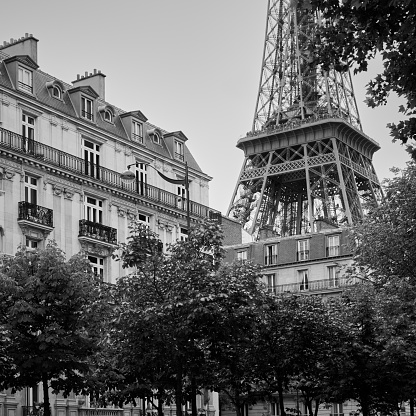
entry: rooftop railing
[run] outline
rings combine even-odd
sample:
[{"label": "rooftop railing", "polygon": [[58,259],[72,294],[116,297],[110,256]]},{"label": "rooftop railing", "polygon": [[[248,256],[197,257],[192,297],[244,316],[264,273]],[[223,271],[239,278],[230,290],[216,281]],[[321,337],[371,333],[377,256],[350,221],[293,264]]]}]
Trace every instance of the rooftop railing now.
[{"label": "rooftop railing", "polygon": [[[187,204],[184,198],[178,198],[178,195],[166,191],[143,182],[136,181],[130,184],[123,183],[120,176],[120,173],[103,167],[96,164],[91,170],[91,163],[87,162],[83,159],[36,141],[31,141],[28,147],[28,140],[20,135],[0,127],[0,148],[6,148],[18,153],[24,154],[38,159],[61,170],[74,173],[108,185],[117,188],[137,197],[142,198],[185,212]],[[221,213],[208,207],[190,200],[190,215],[205,218],[215,218],[219,223],[221,220]]]},{"label": "rooftop railing", "polygon": [[356,280],[352,278],[344,277],[333,279],[325,279],[313,281],[294,283],[278,285],[269,288],[269,291],[278,294],[289,293],[310,292],[326,290],[335,290],[344,288],[355,284]]}]

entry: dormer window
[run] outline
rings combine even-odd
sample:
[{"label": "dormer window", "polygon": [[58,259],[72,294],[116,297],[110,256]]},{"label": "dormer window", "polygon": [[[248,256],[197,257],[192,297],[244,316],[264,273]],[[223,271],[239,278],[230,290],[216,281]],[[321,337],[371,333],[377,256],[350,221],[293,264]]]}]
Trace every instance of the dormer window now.
[{"label": "dormer window", "polygon": [[111,110],[108,109],[104,111],[104,120],[111,123],[113,122],[113,115],[111,111]]},{"label": "dormer window", "polygon": [[160,135],[156,130],[153,135],[153,142],[159,145],[161,145],[161,139]]},{"label": "dormer window", "polygon": [[175,141],[175,155],[174,153],[175,159],[177,159],[183,161],[184,159],[184,147],[183,143],[179,141]]},{"label": "dormer window", "polygon": [[33,73],[25,68],[19,66],[18,71],[18,88],[23,91],[31,93],[33,93]]},{"label": "dormer window", "polygon": [[54,85],[52,88],[52,96],[58,99],[62,99],[62,92],[60,88],[58,87],[60,86]]},{"label": "dormer window", "polygon": [[82,113],[82,117],[88,120],[93,121],[93,103],[91,99],[84,97],[82,97],[81,99],[81,103],[82,109],[81,107]]},{"label": "dormer window", "polygon": [[143,133],[142,124],[134,120],[132,122],[132,140],[137,141],[135,142],[143,143]]},{"label": "dormer window", "polygon": [[155,128],[148,131],[149,136],[153,139],[152,140],[155,144],[162,145],[162,135],[161,131],[157,128]]}]

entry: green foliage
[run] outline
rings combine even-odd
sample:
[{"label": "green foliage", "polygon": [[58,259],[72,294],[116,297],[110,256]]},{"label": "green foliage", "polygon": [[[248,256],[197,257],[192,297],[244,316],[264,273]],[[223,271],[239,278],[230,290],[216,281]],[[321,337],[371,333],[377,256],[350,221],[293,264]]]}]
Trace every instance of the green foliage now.
[{"label": "green foliage", "polygon": [[[20,389],[42,382],[56,390],[68,395],[70,391],[80,392],[85,390],[87,377],[90,371],[89,358],[98,351],[98,342],[102,334],[100,325],[105,309],[102,299],[98,278],[92,274],[89,262],[81,255],[76,255],[66,262],[64,253],[51,241],[44,250],[28,252],[25,247],[19,248],[16,256],[5,263],[0,276],[0,326],[3,336],[0,350],[6,356],[12,371],[0,373],[0,389]],[[45,397],[46,413],[48,408],[48,401]]]},{"label": "green foliage", "polygon": [[406,119],[397,124],[391,123],[389,125],[393,141],[399,141],[404,144],[408,143],[407,148],[412,157],[416,159],[416,148],[407,142],[416,140],[416,38],[414,28],[416,24],[416,3],[412,0],[399,0],[395,1],[377,0],[299,0],[299,6],[314,11],[319,10],[324,18],[324,24],[318,29],[315,41],[311,47],[311,51],[315,59],[313,64],[322,63],[325,70],[331,67],[341,71],[355,65],[355,71],[361,72],[367,70],[368,61],[374,57],[379,52],[383,61],[383,71],[370,81],[367,87],[367,105],[373,107],[386,104],[390,93],[394,92],[405,100],[405,106],[400,106],[399,111],[405,115]]}]

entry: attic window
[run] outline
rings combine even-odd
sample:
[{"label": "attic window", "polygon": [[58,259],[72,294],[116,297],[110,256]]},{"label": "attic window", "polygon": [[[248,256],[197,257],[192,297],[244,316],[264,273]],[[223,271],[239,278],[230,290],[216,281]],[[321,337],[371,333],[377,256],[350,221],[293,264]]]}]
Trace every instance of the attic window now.
[{"label": "attic window", "polygon": [[152,138],[153,143],[160,145],[162,145],[162,135],[161,131],[157,128],[154,128],[148,131],[149,136]]},{"label": "attic window", "polygon": [[52,96],[59,99],[62,99],[62,91],[59,86],[55,85],[52,88]]},{"label": "attic window", "polygon": [[104,112],[104,120],[111,123],[113,122],[113,115],[111,111],[112,110],[106,109]]},{"label": "attic window", "polygon": [[19,66],[18,71],[18,88],[23,91],[31,93],[33,92],[32,72],[28,70],[25,68]]},{"label": "attic window", "polygon": [[160,135],[156,130],[153,135],[153,142],[159,145],[161,145],[161,140]]}]

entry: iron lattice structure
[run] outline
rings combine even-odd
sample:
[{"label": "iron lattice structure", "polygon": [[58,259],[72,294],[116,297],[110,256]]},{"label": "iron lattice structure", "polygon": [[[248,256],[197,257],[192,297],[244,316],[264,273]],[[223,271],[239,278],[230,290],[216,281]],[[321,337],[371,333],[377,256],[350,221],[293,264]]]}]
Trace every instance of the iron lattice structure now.
[{"label": "iron lattice structure", "polygon": [[363,217],[367,204],[376,203],[381,197],[381,188],[372,164],[373,153],[380,148],[378,144],[362,132],[350,72],[324,71],[318,66],[311,66],[309,47],[320,18],[306,10],[298,10],[295,0],[269,0],[267,25],[261,77],[252,131],[236,145],[245,152],[245,159],[227,215],[240,221],[248,232],[258,238],[274,235],[287,236],[315,231],[317,222],[321,220],[334,227],[347,223],[351,224]]}]

